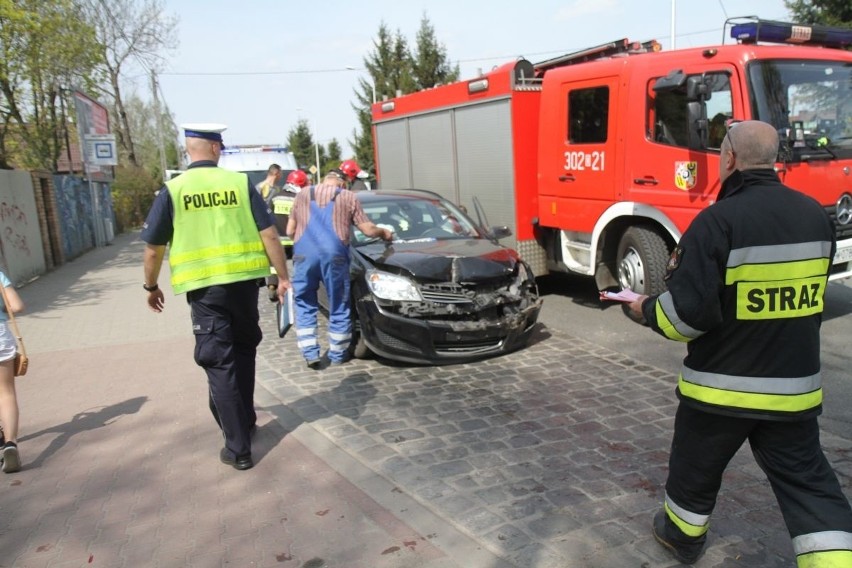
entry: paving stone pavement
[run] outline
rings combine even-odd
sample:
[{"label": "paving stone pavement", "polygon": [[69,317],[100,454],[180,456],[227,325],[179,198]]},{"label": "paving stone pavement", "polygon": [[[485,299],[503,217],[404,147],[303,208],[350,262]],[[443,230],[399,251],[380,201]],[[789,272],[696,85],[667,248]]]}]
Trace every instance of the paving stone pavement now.
[{"label": "paving stone pavement", "polygon": [[[358,360],[317,372],[306,368],[291,334],[280,340],[274,330],[274,307],[260,294],[265,339],[259,350],[257,403],[262,424],[254,446],[256,468],[241,473],[217,463],[220,440],[206,408],[204,375],[191,361],[192,344],[185,301],[167,294],[166,312],[155,316],[146,309],[141,285],[141,244],[134,234],[118,236],[114,245],[93,251],[21,289],[30,311],[20,321],[32,359],[30,374],[20,379],[22,472],[0,477],[0,566],[230,566],[448,568],[573,568],[667,567],[677,565],[650,536],[650,519],[661,503],[676,399],[671,374],[580,339],[542,326],[527,349],[485,362],[439,367],[402,365],[380,360]],[[711,529],[707,552],[696,567],[794,567],[791,545],[769,486],[747,449],[736,456],[726,474]],[[848,497],[852,491],[852,464],[849,440],[824,433],[823,443]]]},{"label": "paving stone pavement", "polygon": [[[448,526],[442,519],[315,433],[260,385],[255,393],[260,425],[253,446],[255,468],[241,472],[218,462],[222,439],[206,406],[206,378],[192,360],[193,342],[186,300],[166,294],[166,310],[160,315],[148,311],[142,286],[142,245],[136,234],[118,236],[112,245],[88,253],[19,289],[28,309],[19,322],[31,358],[29,374],[17,380],[21,417],[19,444],[24,468],[18,473],[0,475],[0,567],[30,568],[49,567],[139,567],[430,568],[465,568],[468,558],[477,565],[499,568],[508,565],[474,539]],[[381,501],[371,498],[361,487],[381,496]]]}]

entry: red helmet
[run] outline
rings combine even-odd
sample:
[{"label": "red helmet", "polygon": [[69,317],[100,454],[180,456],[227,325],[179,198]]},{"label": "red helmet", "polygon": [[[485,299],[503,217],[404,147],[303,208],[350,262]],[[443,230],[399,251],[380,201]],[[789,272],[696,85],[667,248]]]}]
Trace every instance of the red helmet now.
[{"label": "red helmet", "polygon": [[361,169],[358,165],[354,160],[345,160],[340,164],[339,168],[344,174],[350,182],[354,180]]},{"label": "red helmet", "polygon": [[300,170],[294,170],[289,173],[286,179],[286,183],[299,187],[304,187],[308,185],[308,178],[306,173]]}]

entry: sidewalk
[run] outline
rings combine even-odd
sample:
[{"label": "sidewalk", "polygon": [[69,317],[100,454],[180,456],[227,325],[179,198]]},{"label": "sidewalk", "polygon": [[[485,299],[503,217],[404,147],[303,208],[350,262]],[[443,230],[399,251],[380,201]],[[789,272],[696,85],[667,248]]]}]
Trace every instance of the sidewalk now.
[{"label": "sidewalk", "polygon": [[[137,233],[118,236],[111,246],[92,251],[20,289],[28,310],[19,320],[30,357],[30,372],[17,380],[21,417],[19,443],[24,468],[16,474],[0,474],[0,567],[148,567],[281,566],[295,568],[416,568],[501,567],[506,565],[311,429],[300,427],[301,420],[258,384],[259,429],[253,446],[255,468],[241,473],[218,462],[222,440],[206,406],[206,378],[193,361],[188,306],[168,292],[167,274],[163,276],[167,307],[162,315],[148,311],[142,289],[142,246]],[[381,503],[367,495],[352,480],[381,498]]]},{"label": "sidewalk", "polygon": [[[280,340],[274,332],[274,307],[260,294],[264,340],[259,349],[256,401],[260,426],[253,448],[256,467],[241,473],[217,461],[222,441],[206,406],[206,378],[192,360],[193,345],[186,302],[171,295],[165,274],[166,308],[161,315],[148,311],[142,289],[141,245],[136,234],[119,236],[112,246],[95,250],[21,289],[28,310],[20,322],[31,357],[30,372],[20,380],[22,472],[0,476],[0,567],[112,567],[459,568],[649,568],[679,565],[651,538],[650,520],[663,498],[676,401],[673,374],[572,335],[539,326],[528,348],[505,356],[469,364],[438,367],[400,365],[378,360],[356,360],[316,372],[306,369],[291,334]],[[796,565],[792,547],[772,491],[746,445],[727,468],[704,554],[695,568],[786,568]],[[852,493],[851,436],[822,433],[821,442],[848,498]]]}]

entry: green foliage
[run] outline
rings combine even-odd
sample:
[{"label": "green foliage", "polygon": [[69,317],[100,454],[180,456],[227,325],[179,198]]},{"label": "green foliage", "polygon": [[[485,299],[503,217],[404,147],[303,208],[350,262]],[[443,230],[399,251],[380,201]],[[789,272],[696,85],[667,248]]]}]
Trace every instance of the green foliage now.
[{"label": "green foliage", "polygon": [[375,49],[364,58],[364,66],[371,80],[361,78],[353,107],[357,114],[358,124],[351,141],[356,160],[362,168],[374,174],[375,167],[371,109],[374,86],[377,102],[386,97],[395,97],[398,93],[407,94],[425,88],[458,80],[459,74],[458,66],[450,67],[445,47],[437,41],[433,26],[424,13],[417,36],[414,54],[409,48],[408,43],[399,30],[394,35],[383,21],[373,42]]},{"label": "green foliage", "polygon": [[[153,102],[144,100],[134,93],[126,97],[124,102],[127,113],[128,125],[135,134],[135,148],[139,163],[155,178],[162,179],[163,174],[160,153],[160,139],[162,141],[165,158],[165,169],[179,169],[179,149],[176,142],[179,134],[173,118],[168,111],[161,111],[159,119]],[[130,163],[127,159],[127,148],[119,147],[119,157],[121,163]]]},{"label": "green foliage", "polygon": [[848,28],[852,29],[852,4],[847,0],[785,0],[785,5],[791,13],[794,22],[806,24],[818,24]]},{"label": "green foliage", "polygon": [[434,28],[424,13],[416,39],[416,47],[412,57],[412,74],[419,90],[430,88],[443,84],[454,82],[458,80],[460,73],[458,65],[452,68],[448,60],[445,46],[439,43],[436,37]]},{"label": "green foliage", "polygon": [[112,185],[112,195],[117,224],[120,230],[138,227],[142,225],[154,199],[155,193],[162,185],[161,177],[157,177],[145,168],[120,166],[115,169],[115,180]]},{"label": "green foliage", "polygon": [[315,154],[316,151],[312,134],[307,119],[299,119],[295,127],[291,128],[288,134],[287,141],[287,145],[293,153],[299,168],[307,172],[310,166],[316,163]]},{"label": "green foliage", "polygon": [[93,28],[85,20],[78,17],[77,6],[73,0],[54,0],[50,2],[39,0],[0,0],[0,91],[3,95],[0,99],[0,167],[8,167],[12,162],[25,168],[55,170],[58,157],[62,151],[67,120],[68,88],[72,85],[90,88],[99,77],[97,70],[101,61]]}]

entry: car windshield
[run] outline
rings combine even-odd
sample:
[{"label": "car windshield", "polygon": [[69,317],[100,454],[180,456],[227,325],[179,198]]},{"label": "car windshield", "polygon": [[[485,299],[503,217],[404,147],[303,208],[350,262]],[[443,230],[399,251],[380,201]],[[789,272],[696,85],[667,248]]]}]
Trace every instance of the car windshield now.
[{"label": "car windshield", "polygon": [[[361,205],[370,220],[380,227],[391,229],[394,233],[394,240],[409,242],[423,240],[427,241],[466,238],[481,238],[475,225],[460,209],[451,203],[437,197],[389,196],[385,199],[371,199]],[[353,231],[353,244],[357,245],[375,241],[376,239],[368,237],[355,227]]]},{"label": "car windshield", "polygon": [[753,63],[749,69],[756,118],[774,125],[791,142],[794,160],[804,159],[820,151],[825,153],[827,158],[852,158],[852,64],[846,62],[773,60]]}]

